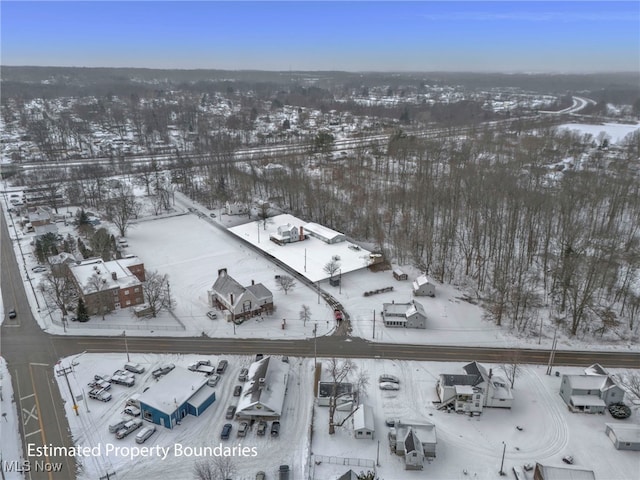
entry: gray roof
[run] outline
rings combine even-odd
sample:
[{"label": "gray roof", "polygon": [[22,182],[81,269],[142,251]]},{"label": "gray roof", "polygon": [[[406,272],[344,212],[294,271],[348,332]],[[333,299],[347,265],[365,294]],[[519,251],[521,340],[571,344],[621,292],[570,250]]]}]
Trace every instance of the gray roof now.
[{"label": "gray roof", "polygon": [[263,284],[259,283],[246,287],[246,290],[250,291],[258,300],[272,298],[272,292],[267,289]]},{"label": "gray roof", "polygon": [[595,480],[595,475],[593,471],[589,470],[578,469],[574,467],[560,467],[544,465],[537,463],[535,468],[540,472],[542,480]]},{"label": "gray roof", "polygon": [[481,365],[475,361],[464,366],[463,369],[468,375],[473,375],[478,377],[477,382],[471,385],[476,385],[483,382],[488,376],[486,369]]},{"label": "gray roof", "polygon": [[[414,451],[423,452],[422,445],[420,441],[417,437],[413,429],[409,428],[405,437],[404,441],[405,451],[405,455]],[[418,449],[416,445],[420,447]]]},{"label": "gray roof", "polygon": [[640,425],[634,424],[608,423],[606,425],[609,429],[613,431],[618,441],[626,443],[631,443],[640,444]]},{"label": "gray roof", "polygon": [[213,291],[218,294],[228,299],[232,293],[236,299],[245,292],[245,288],[241,285],[234,279],[226,273],[222,273],[216,280],[213,286]]},{"label": "gray roof", "polygon": [[444,386],[459,386],[466,385],[473,386],[477,384],[481,378],[476,375],[470,375],[448,374],[441,374],[440,377]]},{"label": "gray roof", "polygon": [[[319,382],[318,395],[320,397],[331,397],[333,390],[333,382]],[[336,387],[336,395],[339,395],[347,393],[351,393],[353,390],[353,384],[349,383],[339,383]]]}]

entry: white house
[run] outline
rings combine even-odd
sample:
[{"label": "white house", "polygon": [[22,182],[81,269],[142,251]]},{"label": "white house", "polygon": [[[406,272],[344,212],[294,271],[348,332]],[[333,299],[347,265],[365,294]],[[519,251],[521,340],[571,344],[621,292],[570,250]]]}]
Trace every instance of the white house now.
[{"label": "white house", "polygon": [[300,229],[294,225],[288,223],[285,225],[281,225],[277,227],[277,233],[271,234],[269,239],[280,245],[283,245],[287,243],[291,243],[303,240],[305,239],[304,234],[304,227],[301,226]]},{"label": "white house", "polygon": [[413,294],[416,296],[428,296],[435,297],[435,285],[430,281],[426,275],[420,275],[413,283]]},{"label": "white house", "polygon": [[279,419],[282,414],[289,372],[289,364],[271,356],[267,356],[249,366],[248,378],[236,409],[236,418],[256,418]]},{"label": "white house", "polygon": [[239,203],[231,203],[227,201],[225,205],[225,211],[227,215],[240,215],[245,214],[248,212],[248,208],[245,204]]},{"label": "white house", "polygon": [[436,436],[435,425],[428,423],[417,425],[406,425],[398,423],[394,427],[390,429],[388,436],[391,451],[404,458],[406,470],[423,470],[424,458],[435,458],[436,444]]},{"label": "white house", "polygon": [[563,375],[561,380],[560,395],[563,399],[571,411],[575,412],[596,413],[604,413],[606,407],[614,403],[623,401],[624,394],[624,390],[616,384],[612,377],[608,375],[591,374],[589,375]]},{"label": "white house", "polygon": [[487,372],[486,368],[474,361],[464,366],[463,369],[467,375],[476,375],[478,379],[473,386],[480,389],[483,394],[483,406],[487,407],[504,408],[511,408],[513,401],[513,394],[509,383],[502,377],[494,373],[492,368]]},{"label": "white house", "polygon": [[423,306],[415,301],[407,303],[384,303],[382,312],[384,325],[387,327],[414,328],[425,329],[427,317]]},{"label": "white house", "polygon": [[367,405],[361,404],[353,415],[353,423],[354,435],[356,439],[373,439],[375,431],[374,418],[373,411],[371,407]]},{"label": "white house", "polygon": [[232,321],[237,322],[249,318],[273,311],[273,294],[261,283],[256,284],[252,281],[251,285],[245,288],[241,285],[227,273],[227,268],[218,270],[218,277],[208,293],[210,306],[228,311]]}]

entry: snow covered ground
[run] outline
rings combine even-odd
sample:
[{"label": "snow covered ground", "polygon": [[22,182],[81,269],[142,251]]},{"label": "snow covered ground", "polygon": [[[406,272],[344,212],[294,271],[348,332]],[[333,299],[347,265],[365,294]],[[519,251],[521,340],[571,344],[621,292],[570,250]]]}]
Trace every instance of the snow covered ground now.
[{"label": "snow covered ground", "polygon": [[583,134],[589,134],[597,139],[599,134],[604,131],[610,143],[619,143],[629,134],[640,129],[640,125],[635,125],[611,123],[605,123],[600,125],[576,123],[561,124],[557,128],[577,131]]},{"label": "snow covered ground", "polygon": [[[20,438],[16,405],[12,388],[11,378],[4,359],[0,356],[0,457],[0,461],[4,461],[9,462],[22,460],[22,445]],[[20,480],[23,478],[21,474],[15,471],[6,471],[2,477],[5,480]],[[2,306],[2,301],[0,297],[0,306]]]},{"label": "snow covered ground", "polygon": [[[120,417],[127,397],[156,383],[149,373],[157,364],[171,362],[183,366],[203,356],[137,354],[130,358],[148,368],[132,388],[113,385],[110,391],[114,398],[106,403],[90,400],[80,406],[80,416],[74,415],[68,389],[62,377],[57,378],[61,393],[66,400],[66,411],[77,446],[102,446],[100,454],[83,459],[80,479],[96,478],[108,471],[117,473],[117,478],[131,480],[150,478],[190,478],[193,463],[203,458],[179,456],[175,447],[226,446],[255,447],[256,456],[233,457],[238,470],[235,479],[250,479],[261,469],[274,479],[279,465],[289,464],[295,479],[309,478],[324,480],[336,478],[348,469],[344,459],[359,459],[362,465],[379,462],[378,476],[386,480],[430,477],[441,479],[464,478],[463,470],[468,471],[468,478],[498,478],[504,441],[506,448],[504,471],[510,472],[512,467],[537,462],[561,466],[563,455],[573,455],[576,466],[594,470],[597,479],[635,479],[640,458],[637,452],[617,451],[605,433],[605,423],[617,423],[608,415],[571,414],[558,394],[560,377],[545,375],[546,366],[525,366],[514,384],[514,406],[511,410],[485,409],[482,415],[473,417],[439,411],[431,403],[436,400],[435,384],[440,373],[461,373],[462,363],[417,362],[384,360],[356,360],[359,370],[369,372],[370,384],[362,400],[373,408],[376,428],[374,441],[353,439],[352,423],[348,419],[331,438],[328,434],[328,407],[314,407],[312,360],[290,358],[291,371],[279,438],[257,437],[254,427],[245,438],[236,438],[238,422],[225,420],[224,414],[228,405],[238,403],[232,392],[240,368],[254,360],[246,356],[226,356],[231,365],[216,388],[217,400],[199,417],[188,416],[171,431],[162,427],[142,446],[170,448],[170,454],[163,461],[154,454],[141,455],[135,452],[133,461],[126,450],[106,454],[107,447],[136,447],[134,435],[118,441],[108,430],[109,423]],[[390,454],[384,420],[390,416],[408,424],[432,423],[436,425],[437,444],[436,457],[431,463],[425,463],[423,472],[404,471],[401,457]],[[108,374],[124,365],[125,354],[94,355],[85,353],[74,361],[74,371],[70,378],[72,390],[76,396],[96,374]],[[400,377],[400,391],[382,391],[377,388],[377,377],[382,372]],[[234,424],[230,441],[220,441],[221,426],[228,422]],[[582,369],[558,367],[560,373],[580,373]],[[627,423],[640,421],[636,409]],[[62,364],[67,366],[72,359],[63,359]],[[220,357],[209,357],[214,364]],[[356,472],[367,467],[353,467]],[[338,413],[337,421],[346,414]]]}]

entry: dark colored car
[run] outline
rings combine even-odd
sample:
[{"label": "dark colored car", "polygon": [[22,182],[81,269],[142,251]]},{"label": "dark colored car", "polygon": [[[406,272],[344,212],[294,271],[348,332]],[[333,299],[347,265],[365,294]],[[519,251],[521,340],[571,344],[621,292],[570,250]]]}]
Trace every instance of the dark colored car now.
[{"label": "dark colored car", "polygon": [[219,363],[216,370],[216,373],[221,374],[223,374],[226,370],[228,365],[228,361],[223,359]]},{"label": "dark colored car", "polygon": [[242,391],[242,386],[238,385],[234,387],[233,396],[240,396]]},{"label": "dark colored car", "polygon": [[289,480],[290,467],[287,465],[280,465],[279,468],[278,472],[279,476],[279,480]]},{"label": "dark colored car", "polygon": [[233,419],[234,415],[235,415],[236,407],[235,405],[230,405],[227,410],[226,413],[225,418],[228,419]]},{"label": "dark colored car", "polygon": [[9,319],[13,319],[16,318],[17,314],[15,310],[16,309],[11,309],[10,311],[9,309],[8,315]]},{"label": "dark colored car", "polygon": [[225,440],[229,439],[232,428],[232,424],[230,424],[228,423],[224,425],[221,434],[221,439]]},{"label": "dark colored car", "polygon": [[275,421],[272,423],[271,432],[271,436],[279,436],[280,424],[280,422],[279,421]]}]

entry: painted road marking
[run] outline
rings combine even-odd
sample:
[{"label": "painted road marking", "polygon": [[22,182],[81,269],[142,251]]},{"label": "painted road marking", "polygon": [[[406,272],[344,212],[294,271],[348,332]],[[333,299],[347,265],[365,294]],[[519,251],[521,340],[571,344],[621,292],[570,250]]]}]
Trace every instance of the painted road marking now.
[{"label": "painted road marking", "polygon": [[39,428],[38,430],[25,434],[25,438],[30,436],[41,432],[41,431]]},{"label": "painted road marking", "polygon": [[[23,425],[25,425],[26,426],[29,422],[31,418],[32,418],[37,421],[39,420],[37,414],[36,415],[37,406],[35,405],[30,409],[32,410],[27,410],[26,408],[22,408],[23,416]],[[24,414],[26,414],[26,418],[25,416]]]}]

